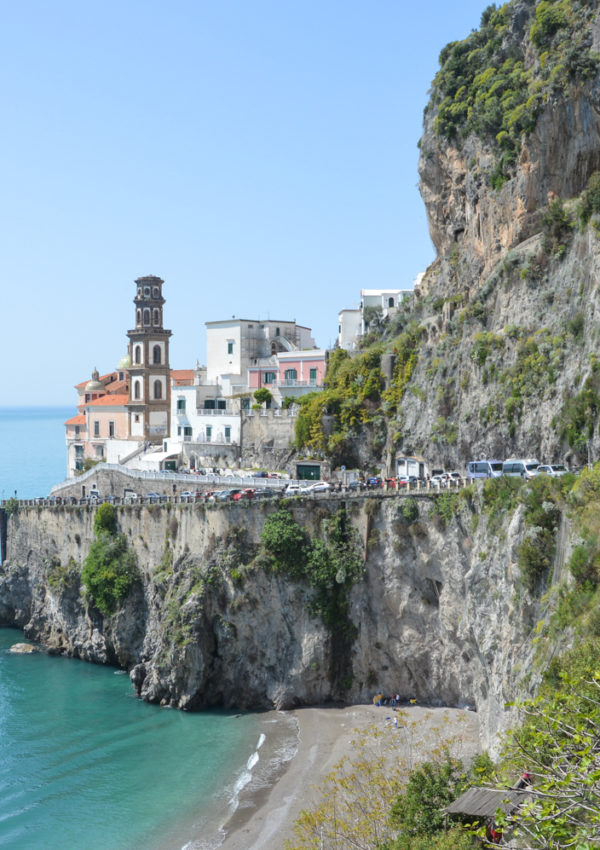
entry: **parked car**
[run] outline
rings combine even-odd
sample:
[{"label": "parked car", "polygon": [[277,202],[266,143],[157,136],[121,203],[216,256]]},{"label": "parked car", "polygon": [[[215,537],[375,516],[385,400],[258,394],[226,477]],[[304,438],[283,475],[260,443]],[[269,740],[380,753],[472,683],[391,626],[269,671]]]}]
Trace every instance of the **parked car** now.
[{"label": "parked car", "polygon": [[367,478],[366,484],[369,489],[381,488],[383,485],[382,477],[378,476],[371,476]]},{"label": "parked car", "polygon": [[539,465],[536,471],[536,474],[545,474],[549,475],[553,477],[560,477],[568,472],[567,468],[562,464],[549,464],[547,465]]},{"label": "parked car", "polygon": [[513,477],[520,477],[526,479],[531,479],[536,473],[536,471],[540,464],[538,460],[533,458],[523,459],[511,458],[504,461],[503,466],[502,474]]},{"label": "parked car", "polygon": [[286,486],[284,492],[285,496],[298,495],[303,489],[299,484],[291,483]]},{"label": "parked car", "polygon": [[460,473],[456,471],[446,473],[447,486],[452,486],[462,482],[462,477]]},{"label": "parked car", "polygon": [[232,498],[235,502],[236,501],[251,499],[254,497],[255,491],[253,488],[247,488],[233,493]]},{"label": "parked car", "polygon": [[150,492],[145,494],[145,501],[152,503],[157,503],[161,501],[161,494],[157,492]]},{"label": "parked car", "polygon": [[187,502],[191,502],[195,501],[196,496],[196,492],[194,491],[183,491],[180,495],[180,496],[182,500]]},{"label": "parked car", "polygon": [[397,480],[397,485],[398,489],[409,486],[412,487],[416,486],[418,479],[416,476],[400,476]]},{"label": "parked car", "polygon": [[328,482],[324,481],[318,481],[309,487],[310,492],[316,492],[314,493],[323,492],[331,491],[332,487]]},{"label": "parked car", "polygon": [[254,491],[253,499],[267,499],[276,497],[280,495],[279,491],[273,489],[265,488],[259,488]]}]

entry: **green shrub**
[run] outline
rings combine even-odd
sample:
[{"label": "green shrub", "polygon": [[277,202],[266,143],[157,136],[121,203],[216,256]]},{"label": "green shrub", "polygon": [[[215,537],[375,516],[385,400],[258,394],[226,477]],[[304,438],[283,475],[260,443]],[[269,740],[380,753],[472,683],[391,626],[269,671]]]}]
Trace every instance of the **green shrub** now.
[{"label": "green shrub", "polygon": [[122,600],[128,595],[139,578],[135,554],[128,549],[127,539],[124,534],[112,534],[106,531],[101,531],[91,546],[89,553],[84,562],[82,573],[82,582],[86,588],[88,598],[97,609],[106,616],[112,615],[117,609]]},{"label": "green shrub", "polygon": [[5,509],[7,515],[10,516],[18,513],[19,507],[19,500],[15,497],[10,497],[5,503],[4,509]]},{"label": "green shrub", "polygon": [[94,517],[94,531],[97,536],[102,532],[107,532],[114,535],[117,531],[117,516],[115,507],[109,503],[104,503],[98,507]]},{"label": "green shrub", "polygon": [[283,572],[296,577],[304,575],[308,555],[309,543],[307,536],[297,523],[288,509],[281,508],[266,518],[260,538],[263,549],[270,556],[272,569],[277,572]]},{"label": "green shrub", "polygon": [[404,498],[399,508],[399,511],[404,518],[409,522],[413,522],[417,520],[419,516],[419,508],[417,499],[413,497]]},{"label": "green shrub", "polygon": [[596,171],[591,176],[588,181],[587,187],[582,194],[580,200],[578,207],[578,214],[582,225],[585,226],[593,215],[600,213],[600,171]]}]

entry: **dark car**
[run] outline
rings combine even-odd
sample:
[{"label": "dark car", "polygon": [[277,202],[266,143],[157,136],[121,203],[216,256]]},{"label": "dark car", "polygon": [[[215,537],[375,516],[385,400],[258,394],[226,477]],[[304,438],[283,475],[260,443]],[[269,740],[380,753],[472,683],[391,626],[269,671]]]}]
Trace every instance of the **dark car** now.
[{"label": "dark car", "polygon": [[372,476],[367,479],[366,485],[370,489],[381,488],[383,485],[382,477],[378,476]]},{"label": "dark car", "polygon": [[265,488],[259,488],[254,491],[253,499],[267,499],[279,496],[279,492],[273,489]]}]

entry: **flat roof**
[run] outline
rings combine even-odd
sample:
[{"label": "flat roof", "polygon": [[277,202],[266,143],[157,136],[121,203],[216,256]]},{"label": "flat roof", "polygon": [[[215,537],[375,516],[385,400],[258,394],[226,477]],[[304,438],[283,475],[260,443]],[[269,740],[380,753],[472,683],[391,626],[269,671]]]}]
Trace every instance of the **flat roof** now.
[{"label": "flat roof", "polygon": [[230,319],[205,322],[205,326],[235,323],[270,324],[290,324],[302,329],[311,330],[309,327],[300,325],[294,320],[287,319],[285,320],[261,319],[246,319],[233,317]]}]

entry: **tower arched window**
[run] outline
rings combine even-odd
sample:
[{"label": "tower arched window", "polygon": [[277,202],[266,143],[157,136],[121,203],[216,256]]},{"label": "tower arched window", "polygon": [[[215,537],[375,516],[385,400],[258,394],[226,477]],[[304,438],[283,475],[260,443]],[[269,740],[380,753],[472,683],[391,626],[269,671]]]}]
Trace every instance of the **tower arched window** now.
[{"label": "tower arched window", "polygon": [[156,286],[154,287],[153,288],[153,298],[158,298],[159,296],[159,290],[157,286]]},{"label": "tower arched window", "polygon": [[143,312],[143,322],[144,326],[149,326],[150,324],[150,309],[146,308]]},{"label": "tower arched window", "polygon": [[141,325],[142,317],[141,309],[138,308],[136,312],[136,323],[138,327]]},{"label": "tower arched window", "polygon": [[137,365],[141,363],[141,348],[138,344],[136,347],[135,345],[134,356],[134,361]]},{"label": "tower arched window", "polygon": [[153,313],[153,322],[154,326],[159,326],[160,324],[160,312],[158,308],[154,308]]},{"label": "tower arched window", "polygon": [[134,399],[140,399],[141,397],[141,386],[140,381],[135,381],[134,384]]},{"label": "tower arched window", "polygon": [[154,382],[154,398],[157,399],[161,399],[162,397],[162,385],[159,379]]},{"label": "tower arched window", "polygon": [[155,345],[153,348],[153,363],[156,364],[160,364],[161,362],[161,349],[159,345]]}]

